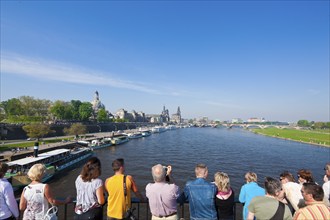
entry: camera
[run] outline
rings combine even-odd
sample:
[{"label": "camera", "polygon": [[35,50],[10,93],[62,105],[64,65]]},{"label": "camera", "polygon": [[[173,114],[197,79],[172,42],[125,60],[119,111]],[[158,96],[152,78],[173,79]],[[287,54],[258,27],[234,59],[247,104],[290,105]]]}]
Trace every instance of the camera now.
[{"label": "camera", "polygon": [[168,167],[164,166],[163,165],[163,168],[165,171],[166,174],[168,170]]}]

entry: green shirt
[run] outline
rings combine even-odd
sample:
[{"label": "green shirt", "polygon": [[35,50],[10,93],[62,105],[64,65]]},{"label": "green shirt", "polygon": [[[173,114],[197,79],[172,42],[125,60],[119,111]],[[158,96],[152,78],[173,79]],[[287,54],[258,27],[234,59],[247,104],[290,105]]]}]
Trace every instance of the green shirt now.
[{"label": "green shirt", "polygon": [[[265,196],[257,196],[252,199],[251,202],[248,207],[248,210],[253,213],[257,220],[259,219],[261,220],[268,219],[272,218],[275,214],[279,205],[279,201],[273,198],[272,198]],[[292,220],[292,215],[287,205],[285,205],[285,210],[283,219],[286,220]]]}]

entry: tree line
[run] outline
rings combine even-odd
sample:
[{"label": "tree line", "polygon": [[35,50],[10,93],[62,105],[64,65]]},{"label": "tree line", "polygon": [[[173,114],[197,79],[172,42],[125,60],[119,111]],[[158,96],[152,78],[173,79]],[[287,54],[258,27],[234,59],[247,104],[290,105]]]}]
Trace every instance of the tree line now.
[{"label": "tree line", "polygon": [[320,122],[310,121],[303,119],[304,120],[299,120],[297,123],[298,126],[307,128],[316,129],[330,129],[330,122]]},{"label": "tree line", "polygon": [[125,122],[125,120],[119,119],[115,119],[109,118],[109,112],[103,108],[99,109],[97,113],[94,112],[92,104],[89,102],[83,102],[79,100],[72,100],[68,102],[60,100],[53,102],[49,100],[43,99],[37,99],[33,97],[29,96],[21,96],[21,97],[9,99],[0,103],[0,121],[4,121],[10,123],[23,123],[53,121],[86,121],[93,120],[99,122],[109,122],[113,121],[118,122]]}]

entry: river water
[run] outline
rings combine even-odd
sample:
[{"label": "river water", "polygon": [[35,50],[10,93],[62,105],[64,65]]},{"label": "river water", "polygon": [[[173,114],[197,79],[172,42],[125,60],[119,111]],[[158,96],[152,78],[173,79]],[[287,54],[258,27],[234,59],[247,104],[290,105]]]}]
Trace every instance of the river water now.
[{"label": "river water", "polygon": [[[133,176],[140,191],[145,195],[145,186],[152,181],[151,168],[154,164],[172,165],[172,174],[176,182],[182,190],[185,183],[189,180],[194,179],[194,168],[197,163],[205,163],[209,169],[208,181],[213,181],[214,172],[221,171],[228,173],[230,178],[232,186],[237,196],[241,187],[244,183],[244,176],[246,172],[251,171],[257,173],[259,185],[263,185],[263,180],[265,176],[271,176],[277,179],[282,171],[287,170],[296,176],[297,171],[302,168],[311,170],[316,181],[321,184],[323,183],[324,165],[330,161],[330,148],[327,148],[280,139],[258,135],[243,129],[211,128],[184,128],[165,132],[138,139],[134,139],[124,144],[97,150],[94,151],[96,156],[101,160],[102,166],[102,172],[101,179],[104,180],[113,174],[111,166],[112,161],[117,158],[124,158],[126,173]],[[76,196],[75,185],[75,180],[82,168],[82,163],[73,169],[62,173],[56,176],[50,183],[56,197]]]}]

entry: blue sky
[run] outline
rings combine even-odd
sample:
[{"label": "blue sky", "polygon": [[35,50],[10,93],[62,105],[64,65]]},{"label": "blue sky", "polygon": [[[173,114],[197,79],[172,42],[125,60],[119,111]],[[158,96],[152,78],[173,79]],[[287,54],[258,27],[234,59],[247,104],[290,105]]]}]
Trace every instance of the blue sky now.
[{"label": "blue sky", "polygon": [[142,111],[148,114],[160,114],[164,104],[171,114],[175,114],[179,105],[184,118],[195,118],[206,116],[212,119],[226,120],[236,118],[264,117],[266,120],[295,122],[300,119],[329,122],[329,1],[45,1],[1,1],[1,101],[26,95],[41,99],[70,101],[71,100],[92,101],[95,90],[99,92],[101,100],[109,111],[114,113],[119,109]]}]

